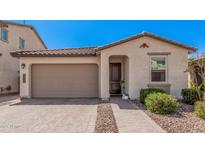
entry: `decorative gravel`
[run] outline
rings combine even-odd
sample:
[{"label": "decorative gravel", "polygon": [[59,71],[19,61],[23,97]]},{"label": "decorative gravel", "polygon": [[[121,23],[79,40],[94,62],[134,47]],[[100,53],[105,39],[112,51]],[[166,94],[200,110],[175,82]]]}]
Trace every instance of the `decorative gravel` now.
[{"label": "decorative gravel", "polygon": [[193,112],[194,108],[194,106],[193,105],[181,104],[176,113],[168,115],[161,115],[149,112],[148,110],[145,110],[145,113],[150,117],[159,125],[165,130],[168,132],[173,133],[196,133],[205,132],[205,120],[199,118],[195,116]]},{"label": "decorative gravel", "polygon": [[110,103],[100,103],[97,108],[97,116],[95,128],[95,133],[118,133],[118,130],[115,118]]}]

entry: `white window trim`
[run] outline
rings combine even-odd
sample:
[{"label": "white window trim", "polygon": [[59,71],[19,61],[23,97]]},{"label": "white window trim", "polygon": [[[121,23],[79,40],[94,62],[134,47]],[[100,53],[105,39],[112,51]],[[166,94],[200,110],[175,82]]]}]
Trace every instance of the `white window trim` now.
[{"label": "white window trim", "polygon": [[[167,84],[168,82],[168,56],[166,55],[151,55],[149,59],[149,83],[154,84]],[[157,57],[161,57],[165,58],[165,81],[158,81],[158,82],[150,80],[152,79],[152,78],[151,74],[152,76],[152,71],[151,60],[154,56],[154,58]]]}]

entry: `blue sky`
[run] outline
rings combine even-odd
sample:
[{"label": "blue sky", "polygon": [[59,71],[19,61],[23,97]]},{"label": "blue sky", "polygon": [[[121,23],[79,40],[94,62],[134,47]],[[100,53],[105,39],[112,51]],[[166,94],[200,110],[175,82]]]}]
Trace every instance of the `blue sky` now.
[{"label": "blue sky", "polygon": [[[111,43],[118,40],[137,34],[143,31],[146,31],[160,35],[173,40],[178,41],[185,44],[199,48],[199,52],[205,51],[205,21],[196,21],[188,20],[190,21],[180,20],[176,21],[172,20],[136,20],[84,20],[25,20],[26,24],[30,24],[34,26],[37,30],[42,38],[49,49],[60,48],[78,47],[95,46],[100,46]],[[12,20],[15,22],[23,23],[23,20]]]}]

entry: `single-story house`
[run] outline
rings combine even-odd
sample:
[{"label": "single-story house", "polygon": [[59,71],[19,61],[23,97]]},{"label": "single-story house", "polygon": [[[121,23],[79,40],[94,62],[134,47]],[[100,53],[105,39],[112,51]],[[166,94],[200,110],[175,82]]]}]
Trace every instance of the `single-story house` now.
[{"label": "single-story house", "polygon": [[139,95],[140,89],[150,87],[160,88],[179,98],[180,96],[180,92],[182,88],[188,88],[188,75],[185,71],[188,65],[188,54],[197,50],[196,48],[176,42],[154,34],[146,32],[142,32],[142,33],[110,44],[99,47],[71,48],[50,50],[46,49],[40,50],[28,50],[11,52],[11,55],[20,59],[20,96],[28,98],[61,97],[98,97],[102,99],[108,99],[113,95],[126,94],[131,99],[138,99]]}]

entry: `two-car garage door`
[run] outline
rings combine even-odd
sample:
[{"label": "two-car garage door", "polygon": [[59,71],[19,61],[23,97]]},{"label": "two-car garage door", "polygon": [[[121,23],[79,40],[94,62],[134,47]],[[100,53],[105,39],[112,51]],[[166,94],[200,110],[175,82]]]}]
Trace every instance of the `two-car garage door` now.
[{"label": "two-car garage door", "polygon": [[31,89],[32,97],[85,97],[98,97],[99,93],[98,92],[98,66],[94,64],[34,64],[36,65],[32,65],[31,85]]}]

